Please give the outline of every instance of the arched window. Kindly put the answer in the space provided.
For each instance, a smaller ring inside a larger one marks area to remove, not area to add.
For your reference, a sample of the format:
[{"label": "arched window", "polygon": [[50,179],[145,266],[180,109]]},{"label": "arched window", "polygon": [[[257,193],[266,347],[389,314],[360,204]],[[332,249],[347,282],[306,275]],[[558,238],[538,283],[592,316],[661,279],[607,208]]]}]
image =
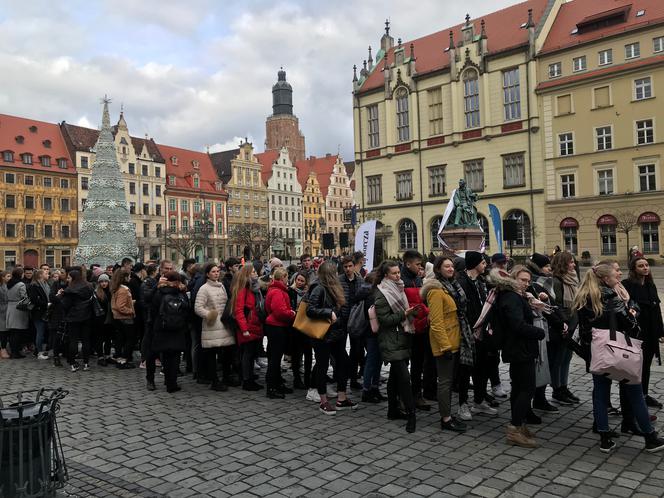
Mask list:
[{"label": "arched window", "polygon": [[400,222],[398,227],[399,239],[399,250],[404,251],[410,249],[418,249],[417,230],[416,224],[412,220],[405,219]]},{"label": "arched window", "polygon": [[522,247],[531,247],[531,223],[528,215],[523,210],[514,210],[507,214],[506,219],[517,220],[517,239],[513,242],[515,246]]},{"label": "arched window", "polygon": [[438,238],[438,234],[443,217],[441,216],[437,216],[432,219],[430,226],[431,228],[431,249],[441,249],[442,247]]},{"label": "arched window", "polygon": [[465,128],[474,128],[480,126],[480,105],[479,88],[478,73],[473,69],[468,69],[463,76],[464,100]]},{"label": "arched window", "polygon": [[489,249],[490,245],[490,231],[489,224],[487,218],[483,215],[478,213],[478,216],[479,224],[482,229],[484,233],[484,238],[485,248]]},{"label": "arched window", "polygon": [[409,95],[406,88],[400,87],[396,93],[396,110],[397,124],[398,142],[402,142],[410,140],[409,129],[409,110],[408,99]]}]

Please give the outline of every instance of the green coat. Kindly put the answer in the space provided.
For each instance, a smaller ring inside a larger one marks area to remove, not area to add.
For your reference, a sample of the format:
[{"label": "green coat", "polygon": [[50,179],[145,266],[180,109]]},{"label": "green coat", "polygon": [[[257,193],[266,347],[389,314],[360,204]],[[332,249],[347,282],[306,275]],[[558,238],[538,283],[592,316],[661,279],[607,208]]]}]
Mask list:
[{"label": "green coat", "polygon": [[375,308],[377,317],[379,324],[379,329],[377,338],[383,361],[387,362],[410,359],[412,342],[412,334],[408,334],[403,331],[401,324],[405,319],[405,315],[403,311],[396,313],[392,310],[388,302],[380,290],[375,290]]}]

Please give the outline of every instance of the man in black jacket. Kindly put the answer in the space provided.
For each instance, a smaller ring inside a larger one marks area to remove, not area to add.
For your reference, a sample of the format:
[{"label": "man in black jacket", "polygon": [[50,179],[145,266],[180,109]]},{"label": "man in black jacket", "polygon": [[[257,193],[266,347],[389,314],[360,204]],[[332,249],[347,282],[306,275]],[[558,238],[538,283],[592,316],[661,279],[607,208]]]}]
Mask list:
[{"label": "man in black jacket", "polygon": [[[344,293],[345,303],[341,308],[340,313],[340,320],[341,326],[345,331],[348,321],[352,307],[358,302],[356,296],[363,282],[362,277],[355,272],[355,265],[351,256],[345,256],[342,260],[342,264],[343,272],[339,278]],[[356,338],[350,337],[350,365],[349,376],[351,389],[361,389],[362,387],[358,382],[359,368],[363,367],[364,361],[364,340],[361,338]]]}]

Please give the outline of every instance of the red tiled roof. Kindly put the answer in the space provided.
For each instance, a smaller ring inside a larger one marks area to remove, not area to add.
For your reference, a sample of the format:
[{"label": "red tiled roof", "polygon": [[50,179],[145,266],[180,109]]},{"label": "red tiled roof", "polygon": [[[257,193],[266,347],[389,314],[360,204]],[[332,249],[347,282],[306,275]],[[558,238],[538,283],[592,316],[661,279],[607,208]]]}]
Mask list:
[{"label": "red tiled roof", "polygon": [[660,55],[636,60],[613,66],[606,67],[592,71],[587,72],[540,83],[535,90],[539,91],[560,86],[578,81],[607,75],[623,71],[660,64],[664,62],[664,55]]},{"label": "red tiled roof", "polygon": [[[540,53],[550,52],[635,29],[664,22],[664,2],[660,0],[575,0],[562,5],[549,33]],[[625,22],[572,34],[578,23],[588,23],[609,15],[612,11],[617,12],[627,10]],[[642,10],[646,11],[644,15],[637,17],[637,13]]]},{"label": "red tiled roof", "polygon": [[309,173],[313,172],[317,175],[317,179],[319,183],[323,198],[327,198],[328,190],[331,181],[331,177],[338,155],[330,155],[332,154],[321,157],[312,156],[305,160],[297,161],[295,165],[298,171],[298,179],[303,187],[305,186]]},{"label": "red tiled roof", "polygon": [[[75,165],[72,160],[60,129],[56,124],[3,114],[0,114],[0,151],[12,151],[14,155],[14,163],[5,163],[4,158],[0,154],[0,163],[7,166],[14,166],[36,170],[75,173]],[[32,153],[32,165],[23,164],[21,157],[23,153]],[[41,156],[49,156],[51,160],[51,167],[41,166]],[[60,169],[57,164],[57,159],[67,159],[67,169]]]},{"label": "red tiled roof", "polygon": [[[218,191],[215,186],[216,182],[221,181],[217,175],[209,155],[206,153],[160,144],[156,144],[161,154],[165,159],[167,177],[166,188],[187,189],[195,192],[212,193],[219,195],[226,195],[225,190]],[[176,176],[176,187],[169,187],[168,176],[172,175]],[[196,172],[199,176],[199,189],[196,189],[193,184],[193,174]],[[198,161],[198,170],[194,169],[193,161]],[[177,158],[177,164],[173,164],[173,157]]]},{"label": "red tiled roof", "polygon": [[269,151],[254,154],[254,156],[261,165],[261,175],[263,184],[267,185],[267,183],[271,176],[272,172],[272,166],[277,160],[279,156],[280,152],[277,150],[269,150]]},{"label": "red tiled roof", "polygon": [[[528,20],[528,9],[533,9],[533,21],[538,24],[547,6],[547,0],[529,0],[471,20],[475,27],[475,33],[480,34],[480,21],[484,18],[487,37],[488,53],[497,53],[526,44],[528,40],[528,31],[520,26]],[[414,44],[416,63],[416,70],[419,75],[449,67],[450,63],[449,52],[444,50],[449,46],[449,31],[453,30],[455,44],[462,40],[461,29],[465,23],[461,23],[451,28],[446,28],[442,30],[411,41],[402,42],[407,58],[410,54],[410,43]],[[359,89],[359,93],[367,91],[384,85],[384,77],[381,70],[385,61],[381,58],[367,79]],[[389,64],[394,63],[394,47],[388,51],[387,60]]]}]

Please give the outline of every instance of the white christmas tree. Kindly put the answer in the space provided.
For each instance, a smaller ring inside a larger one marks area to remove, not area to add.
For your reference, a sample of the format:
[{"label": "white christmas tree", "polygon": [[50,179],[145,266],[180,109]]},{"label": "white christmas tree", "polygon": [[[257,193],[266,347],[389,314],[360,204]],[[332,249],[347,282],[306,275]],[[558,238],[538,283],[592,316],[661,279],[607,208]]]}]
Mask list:
[{"label": "white christmas tree", "polygon": [[110,99],[103,97],[103,106],[102,127],[95,148],[96,156],[92,168],[92,174],[89,184],[89,191],[80,226],[79,242],[75,256],[75,263],[90,265],[96,263],[104,266],[118,263],[125,257],[135,258],[137,251],[135,225],[131,220],[126,200],[124,184],[116,155],[113,135],[111,130],[108,106]]}]

